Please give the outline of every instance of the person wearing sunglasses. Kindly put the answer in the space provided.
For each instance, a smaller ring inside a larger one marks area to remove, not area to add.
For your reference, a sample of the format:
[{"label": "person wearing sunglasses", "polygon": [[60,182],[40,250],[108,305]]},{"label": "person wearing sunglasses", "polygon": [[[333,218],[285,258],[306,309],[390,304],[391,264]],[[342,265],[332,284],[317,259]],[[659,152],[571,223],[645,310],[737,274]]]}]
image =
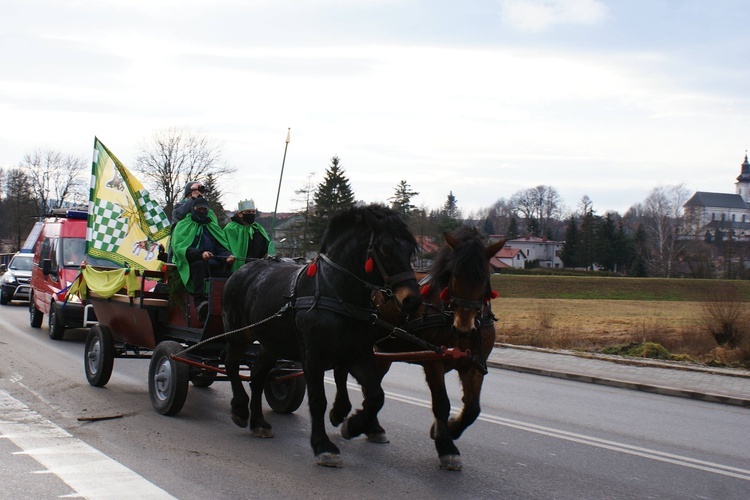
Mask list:
[{"label": "person wearing sunglasses", "polygon": [[184,197],[180,202],[176,204],[172,213],[172,224],[175,224],[190,214],[196,198],[207,193],[205,186],[200,181],[188,181],[184,188]]}]

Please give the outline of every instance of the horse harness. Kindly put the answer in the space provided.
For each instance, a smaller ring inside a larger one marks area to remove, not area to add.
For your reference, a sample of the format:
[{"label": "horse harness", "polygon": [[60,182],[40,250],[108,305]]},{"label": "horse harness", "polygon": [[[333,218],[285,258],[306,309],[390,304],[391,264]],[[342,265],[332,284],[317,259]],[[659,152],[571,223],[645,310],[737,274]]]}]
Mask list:
[{"label": "horse harness", "polygon": [[[418,345],[423,348],[437,352],[441,352],[443,348],[435,346],[380,318],[378,311],[375,307],[364,307],[347,302],[335,292],[335,297],[321,295],[320,286],[320,277],[331,285],[335,278],[325,271],[327,266],[347,275],[360,283],[374,292],[378,292],[388,301],[394,297],[392,287],[411,279],[415,279],[415,272],[407,271],[389,276],[373,245],[374,233],[372,233],[369,242],[365,267],[367,272],[371,272],[375,266],[383,279],[383,286],[377,285],[364,280],[329,258],[326,254],[322,253],[310,264],[299,269],[290,283],[290,291],[286,296],[289,300],[276,315],[280,315],[289,310],[307,310],[320,309],[336,313],[356,320],[368,322],[369,324],[390,330],[388,337],[394,336],[405,339]],[[315,279],[315,291],[313,296],[297,296],[297,289],[303,272]],[[332,286],[333,291],[337,287]]]}]

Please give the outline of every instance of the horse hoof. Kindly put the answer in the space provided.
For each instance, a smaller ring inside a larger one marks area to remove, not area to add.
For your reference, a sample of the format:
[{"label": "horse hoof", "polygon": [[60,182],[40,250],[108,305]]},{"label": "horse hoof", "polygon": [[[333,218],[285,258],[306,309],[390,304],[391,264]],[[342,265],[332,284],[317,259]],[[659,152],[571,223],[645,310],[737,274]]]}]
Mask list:
[{"label": "horse hoof", "polygon": [[246,418],[241,417],[233,413],[232,412],[231,417],[232,421],[238,426],[242,428],[246,428],[248,425],[248,419]]},{"label": "horse hoof", "polygon": [[462,470],[462,461],[460,455],[446,455],[440,457],[440,468],[446,470],[454,471],[458,471]]},{"label": "horse hoof", "polygon": [[274,433],[272,429],[263,427],[260,427],[252,429],[252,434],[254,437],[265,438],[272,438],[274,437]]},{"label": "horse hoof", "polygon": [[317,464],[321,466],[339,468],[343,466],[343,461],[340,455],[335,453],[325,452],[317,455]]},{"label": "horse hoof", "polygon": [[389,443],[389,440],[384,432],[381,433],[376,433],[368,434],[368,441],[374,443],[384,444],[385,443]]},{"label": "horse hoof", "polygon": [[341,426],[340,433],[342,437],[343,438],[348,440],[353,438],[352,437],[349,432],[348,426],[349,420],[347,419],[345,420],[344,420]]}]

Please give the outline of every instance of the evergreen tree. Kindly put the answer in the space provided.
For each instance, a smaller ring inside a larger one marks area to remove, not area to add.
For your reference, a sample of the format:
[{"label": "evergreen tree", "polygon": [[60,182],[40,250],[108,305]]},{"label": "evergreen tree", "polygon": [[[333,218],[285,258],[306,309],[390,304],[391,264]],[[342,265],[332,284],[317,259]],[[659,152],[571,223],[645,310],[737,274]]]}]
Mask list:
[{"label": "evergreen tree", "polygon": [[22,244],[34,224],[34,217],[37,213],[37,204],[34,197],[32,179],[23,169],[9,169],[4,178],[2,186],[6,196],[2,201],[2,220],[6,235],[12,238],[15,249],[20,250]]},{"label": "evergreen tree", "polygon": [[520,238],[520,234],[517,217],[511,215],[506,232],[506,238],[509,240]]},{"label": "evergreen tree", "polygon": [[495,229],[494,224],[492,218],[488,217],[482,221],[482,230],[486,235],[490,235],[495,234]]},{"label": "evergreen tree", "polygon": [[206,188],[206,197],[209,207],[216,215],[220,225],[222,226],[228,222],[228,219],[226,215],[226,211],[221,200],[223,194],[219,187],[215,174],[211,173],[207,173],[204,184]]},{"label": "evergreen tree", "polygon": [[622,219],[619,219],[617,227],[617,232],[615,236],[614,247],[614,251],[616,270],[621,273],[627,272],[628,269],[632,266],[635,255],[634,243],[633,239],[625,230]]},{"label": "evergreen tree", "polygon": [[595,228],[595,261],[602,267],[610,271],[614,271],[615,267],[615,251],[614,247],[615,239],[615,224],[611,213],[607,213],[603,219],[599,221]]},{"label": "evergreen tree", "polygon": [[338,156],[332,156],[331,164],[326,171],[324,180],[319,184],[313,197],[315,205],[314,213],[311,219],[311,225],[313,232],[313,238],[317,243],[321,242],[325,230],[331,218],[338,213],[347,210],[353,206],[355,198],[349,180],[346,176],[344,170],[340,165],[340,160]]},{"label": "evergreen tree", "polygon": [[460,216],[460,212],[457,205],[457,201],[451,190],[442,209],[439,214],[436,226],[437,233],[436,235],[437,241],[442,241],[443,237],[443,233],[452,231],[461,225]]},{"label": "evergreen tree", "polygon": [[399,184],[397,185],[394,196],[388,199],[390,200],[392,209],[398,212],[405,221],[408,221],[416,207],[411,203],[411,199],[419,194],[418,192],[411,190],[410,186],[405,180],[401,180]]},{"label": "evergreen tree", "polygon": [[575,250],[578,257],[578,265],[592,270],[595,260],[595,236],[596,218],[591,208],[584,216],[580,226],[580,231],[579,248]]},{"label": "evergreen tree", "polygon": [[458,207],[456,198],[450,190],[447,199],[443,207],[443,211],[444,215],[450,218],[455,219],[459,219],[461,215]]},{"label": "evergreen tree", "polygon": [[527,228],[528,234],[533,235],[531,236],[539,237],[541,228],[538,220],[534,217],[527,218]]},{"label": "evergreen tree", "polygon": [[577,267],[580,263],[577,255],[577,251],[581,246],[578,226],[575,217],[571,216],[568,222],[562,247],[560,257],[565,267]]}]

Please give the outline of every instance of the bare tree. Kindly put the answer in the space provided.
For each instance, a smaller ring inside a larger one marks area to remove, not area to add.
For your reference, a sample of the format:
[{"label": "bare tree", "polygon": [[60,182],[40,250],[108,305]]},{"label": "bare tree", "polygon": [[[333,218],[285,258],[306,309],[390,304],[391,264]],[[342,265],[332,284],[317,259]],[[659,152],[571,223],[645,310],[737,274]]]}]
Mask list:
[{"label": "bare tree", "polygon": [[562,200],[558,192],[554,187],[542,185],[516,192],[511,198],[509,202],[516,212],[522,216],[527,222],[531,220],[536,220],[539,225],[539,230],[540,234],[545,234],[554,219],[559,219],[562,214]]},{"label": "bare tree", "polygon": [[579,200],[580,214],[582,216],[584,216],[593,210],[593,202],[588,195],[583,195],[580,201]]},{"label": "bare tree", "polygon": [[63,207],[67,204],[76,200],[81,201],[89,197],[83,195],[86,186],[82,178],[82,174],[87,164],[84,159],[70,155],[64,155],[58,151],[50,150],[43,151],[39,150],[25,156],[22,166],[26,171],[31,183],[32,194],[38,202],[39,215],[43,215],[51,209]]},{"label": "bare tree", "polygon": [[221,149],[204,136],[180,129],[173,128],[155,132],[152,137],[141,145],[134,169],[140,174],[154,195],[165,207],[165,212],[171,214],[175,204],[183,195],[183,186],[189,181],[205,181],[207,174],[212,174],[217,178],[225,174],[231,173],[236,170],[222,163]]},{"label": "bare tree", "polygon": [[292,248],[297,254],[306,257],[311,250],[312,243],[310,239],[310,220],[314,207],[313,199],[315,191],[315,185],[313,184],[314,172],[308,173],[304,186],[294,191],[296,196],[293,201],[297,202],[301,206],[297,212],[302,218],[294,229],[296,233],[292,238],[299,243],[299,248]]},{"label": "bare tree", "polygon": [[658,186],[654,188],[644,202],[643,207],[646,218],[646,228],[653,241],[653,255],[652,266],[655,274],[665,277],[673,276],[675,264],[682,248],[682,244],[678,234],[678,228],[680,227],[684,203],[688,200],[689,192],[683,184],[667,186]]}]

